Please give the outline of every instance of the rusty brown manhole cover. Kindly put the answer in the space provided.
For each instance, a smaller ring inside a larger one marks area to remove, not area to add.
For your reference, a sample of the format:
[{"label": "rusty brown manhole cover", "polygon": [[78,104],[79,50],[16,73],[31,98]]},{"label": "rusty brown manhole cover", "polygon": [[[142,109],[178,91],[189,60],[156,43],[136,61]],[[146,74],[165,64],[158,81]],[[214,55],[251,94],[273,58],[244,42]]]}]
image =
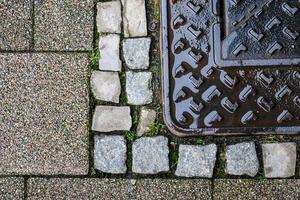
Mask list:
[{"label": "rusty brown manhole cover", "polygon": [[272,131],[288,133],[289,132],[300,132],[300,0],[162,0],[162,49],[164,110],[165,120],[169,127],[175,134],[186,135],[194,134],[243,133],[268,132]]}]

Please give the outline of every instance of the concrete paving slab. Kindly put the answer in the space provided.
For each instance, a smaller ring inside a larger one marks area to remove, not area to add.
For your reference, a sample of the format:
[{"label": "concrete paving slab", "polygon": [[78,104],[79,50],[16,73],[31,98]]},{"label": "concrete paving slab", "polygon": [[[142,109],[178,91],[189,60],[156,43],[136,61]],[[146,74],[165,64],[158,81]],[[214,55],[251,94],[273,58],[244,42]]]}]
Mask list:
[{"label": "concrete paving slab", "polygon": [[0,178],[0,199],[11,200],[19,200],[23,199],[24,195],[24,179],[20,177],[9,177],[7,178]]},{"label": "concrete paving slab", "polygon": [[242,199],[244,200],[248,200],[274,199],[299,199],[300,197],[299,189],[300,185],[300,180],[294,179],[288,179],[266,180],[258,181],[260,180],[240,179],[216,179],[214,182],[214,199],[219,200],[238,200]]},{"label": "concrete paving slab", "polygon": [[32,9],[32,0],[12,1],[0,0],[0,23],[1,21],[0,30],[0,50],[28,50],[30,46],[32,30],[32,19],[31,15]]},{"label": "concrete paving slab", "polygon": [[200,199],[211,200],[211,183],[209,180],[197,179],[182,180],[164,179],[143,179],[139,180],[127,179],[103,179],[89,178],[81,179],[77,178],[71,179],[55,178],[51,179],[39,178],[31,178],[28,182],[28,199],[41,199],[45,200],[50,199],[116,199],[121,200],[126,199],[130,200],[135,199],[155,200],[158,199],[170,200],[177,199]]},{"label": "concrete paving slab", "polygon": [[93,34],[94,24],[93,7],[94,5],[93,0],[86,0],[82,1],[78,0],[71,1],[51,0],[35,0],[35,50],[67,51],[92,50]]},{"label": "concrete paving slab", "polygon": [[88,68],[88,56],[85,54],[0,54],[0,122],[0,174],[41,174],[45,175],[60,174],[76,175],[83,174],[87,174],[88,170],[88,94],[87,90]]}]

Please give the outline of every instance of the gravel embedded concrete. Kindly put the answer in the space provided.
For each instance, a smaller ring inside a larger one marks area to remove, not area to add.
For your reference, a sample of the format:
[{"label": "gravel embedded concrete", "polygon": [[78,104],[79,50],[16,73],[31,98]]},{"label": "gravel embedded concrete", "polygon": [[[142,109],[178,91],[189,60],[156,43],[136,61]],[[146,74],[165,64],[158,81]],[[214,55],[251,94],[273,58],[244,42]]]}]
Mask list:
[{"label": "gravel embedded concrete", "polygon": [[289,200],[293,200],[300,199],[300,195],[299,191],[300,185],[300,180],[298,179],[269,180],[265,180],[261,181],[248,179],[214,179],[214,190],[213,195],[215,200],[260,200],[264,199]]},{"label": "gravel embedded concrete", "polygon": [[13,1],[1,0],[0,3],[0,23],[1,21],[0,30],[0,50],[29,50],[31,41],[32,33],[32,19],[31,15],[32,9],[32,0]]},{"label": "gravel embedded concrete", "polygon": [[135,141],[132,146],[132,171],[136,173],[147,174],[156,174],[160,172],[165,172],[169,171],[169,157],[168,138],[162,136],[159,136],[155,137],[143,137]]},{"label": "gravel embedded concrete", "polygon": [[118,0],[117,1],[103,2],[101,2],[97,3],[97,15],[96,19],[97,23],[97,29],[99,33],[121,33],[121,24],[122,20],[121,13],[121,2]]},{"label": "gravel embedded concrete", "polygon": [[24,179],[20,177],[9,177],[5,178],[0,178],[0,199],[11,200],[20,200],[24,199]]},{"label": "gravel embedded concrete", "polygon": [[265,176],[269,178],[285,178],[290,177],[295,175],[296,162],[297,158],[296,143],[274,143],[272,144],[263,144],[262,146],[263,156],[263,160]]},{"label": "gravel embedded concrete", "polygon": [[93,12],[94,0],[87,0],[83,1],[77,0],[70,1],[54,0],[35,0],[35,50],[68,51],[81,51],[92,50],[94,22],[94,16]]},{"label": "gravel embedded concrete", "polygon": [[94,112],[92,124],[92,130],[95,131],[103,132],[120,131],[129,131],[132,125],[132,119],[130,113],[130,107],[126,106],[121,107],[113,106],[97,106]]},{"label": "gravel embedded concrete", "polygon": [[125,37],[136,37],[147,36],[147,26],[146,11],[145,0],[120,0],[122,1],[123,9],[123,23],[124,33]]},{"label": "gravel embedded concrete", "polygon": [[118,136],[114,135],[110,136],[101,135],[99,136],[95,136],[94,139],[95,144],[94,147],[94,164],[95,168],[103,172],[108,173],[118,174],[122,173],[126,173],[127,168],[126,165],[126,153],[127,149],[126,144],[126,140],[124,136]]},{"label": "gravel embedded concrete", "polygon": [[150,61],[149,54],[150,46],[151,42],[151,38],[135,38],[133,39],[127,39],[123,40],[123,53],[124,59],[126,64],[129,69],[148,69],[149,65],[149,59]]},{"label": "gravel embedded concrete", "polygon": [[92,75],[91,76],[91,88],[94,95],[96,99],[104,101],[108,101],[116,103],[119,103],[119,98],[121,91],[121,86],[119,76],[117,72],[109,72],[93,71]]},{"label": "gravel embedded concrete", "polygon": [[0,174],[32,174],[51,175],[55,174],[78,175],[83,175],[88,173],[88,112],[89,108],[88,103],[88,90],[87,86],[88,78],[88,56],[85,54],[67,54],[67,55],[51,53],[43,54],[10,54],[0,54],[0,89],[1,93],[0,98],[0,122]]},{"label": "gravel embedded concrete", "polygon": [[189,177],[204,177],[211,178],[213,175],[214,168],[216,160],[217,147],[214,143],[213,144],[203,146],[199,145],[179,145],[179,155],[177,167],[175,174],[176,176]]},{"label": "gravel embedded concrete", "polygon": [[257,156],[254,142],[242,142],[244,143],[239,143],[234,145],[230,145],[226,147],[226,173],[233,175],[248,175],[252,177],[253,177],[258,173],[259,167],[259,162]]},{"label": "gravel embedded concrete", "polygon": [[28,199],[32,200],[69,199],[104,199],[111,200],[109,199],[128,200],[155,200],[159,199],[170,200],[179,199],[177,200],[192,199],[200,199],[211,200],[211,181],[200,179],[177,180],[171,179],[141,179],[137,180],[133,179],[106,179],[86,178],[82,179],[78,178],[52,178],[48,179],[44,178],[30,178],[28,181]]},{"label": "gravel embedded concrete", "polygon": [[122,65],[119,54],[120,50],[120,36],[116,34],[108,34],[110,35],[100,36],[99,39],[99,47],[100,55],[99,64],[99,68],[100,70],[109,71],[121,71]]},{"label": "gravel embedded concrete", "polygon": [[126,91],[128,104],[135,105],[143,105],[148,104],[152,102],[153,94],[153,92],[151,88],[152,74],[151,72],[133,72],[130,71],[126,72]]}]

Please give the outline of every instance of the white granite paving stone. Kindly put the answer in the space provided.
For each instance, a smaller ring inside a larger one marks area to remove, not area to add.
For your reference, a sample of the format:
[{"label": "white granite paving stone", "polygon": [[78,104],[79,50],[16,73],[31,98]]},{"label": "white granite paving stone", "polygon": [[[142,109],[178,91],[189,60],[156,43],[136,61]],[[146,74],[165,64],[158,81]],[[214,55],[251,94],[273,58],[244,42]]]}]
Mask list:
[{"label": "white granite paving stone", "polygon": [[127,72],[126,73],[126,92],[127,96],[128,104],[135,105],[143,105],[148,104],[152,102],[153,94],[153,92],[151,88],[152,74],[151,72],[133,72],[129,71]]},{"label": "white granite paving stone", "polygon": [[168,138],[161,136],[157,136],[159,137],[143,137],[135,141],[132,146],[132,171],[136,173],[145,174],[156,174],[160,172],[165,172],[169,171],[169,157]]},{"label": "white granite paving stone", "polygon": [[129,131],[132,125],[132,119],[130,113],[130,107],[125,106],[121,107],[113,106],[97,106],[94,112],[92,124],[92,130],[95,131],[103,132],[120,131]]},{"label": "white granite paving stone", "polygon": [[103,172],[117,174],[126,173],[127,168],[126,165],[126,152],[127,150],[125,137],[123,136],[119,136],[113,135],[111,136],[101,135],[99,136],[95,136],[94,138],[95,142],[94,153],[94,162],[95,168]]},{"label": "white granite paving stone", "polygon": [[108,33],[121,33],[121,24],[122,20],[121,13],[121,4],[119,0],[116,1],[102,2],[97,3],[97,18],[96,16],[97,26],[98,32],[103,33],[101,32]]},{"label": "white granite paving stone", "polygon": [[296,151],[296,143],[274,143],[272,144],[264,144],[262,145],[263,155],[263,160],[265,176],[268,178],[284,178],[291,177],[295,175],[296,161]]},{"label": "white granite paving stone", "polygon": [[109,71],[121,71],[122,64],[120,58],[119,51],[120,53],[120,36],[116,34],[111,34],[107,35],[101,36],[99,38],[99,47],[100,55],[99,64],[99,68],[100,70]]},{"label": "white granite paving stone", "polygon": [[137,38],[133,39],[127,39],[123,40],[123,54],[127,67],[131,69],[148,69],[149,65],[149,52],[150,48],[151,40],[150,38]]},{"label": "white granite paving stone", "polygon": [[122,0],[123,10],[123,24],[125,37],[136,37],[147,36],[147,26],[146,11],[145,0]]},{"label": "white granite paving stone", "polygon": [[108,101],[116,103],[119,103],[119,98],[121,91],[121,86],[119,77],[118,72],[108,72],[94,71],[91,76],[91,85],[92,91],[96,99],[104,101]]},{"label": "white granite paving stone", "polygon": [[259,162],[257,156],[254,142],[244,142],[239,144],[231,145],[227,146],[226,151],[226,161],[227,159],[226,166],[226,171],[228,174],[235,175],[248,175],[252,177],[253,177],[258,173],[259,167]]},{"label": "white granite paving stone", "polygon": [[140,118],[139,123],[137,129],[137,135],[140,136],[141,136],[146,132],[150,130],[150,126],[154,123],[156,118],[156,114],[155,110],[144,107],[143,106],[140,112]]},{"label": "white granite paving stone", "polygon": [[180,145],[179,148],[179,155],[177,167],[175,174],[176,176],[189,177],[205,177],[210,178],[212,177],[216,159],[217,147],[214,143],[209,145],[204,146],[196,145]]}]

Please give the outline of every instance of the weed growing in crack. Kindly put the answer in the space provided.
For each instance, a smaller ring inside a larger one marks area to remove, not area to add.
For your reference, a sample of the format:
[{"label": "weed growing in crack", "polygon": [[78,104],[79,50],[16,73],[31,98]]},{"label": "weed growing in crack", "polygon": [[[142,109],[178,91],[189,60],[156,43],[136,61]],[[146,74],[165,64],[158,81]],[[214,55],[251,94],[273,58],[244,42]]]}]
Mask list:
[{"label": "weed growing in crack", "polygon": [[204,142],[203,138],[199,138],[196,140],[196,144],[201,145],[205,145],[205,140]]},{"label": "weed growing in crack", "polygon": [[178,151],[179,147],[177,142],[175,141],[171,141],[170,144],[170,159],[171,167],[171,171],[175,171],[176,169],[176,168],[178,161],[178,153],[179,155]]}]

